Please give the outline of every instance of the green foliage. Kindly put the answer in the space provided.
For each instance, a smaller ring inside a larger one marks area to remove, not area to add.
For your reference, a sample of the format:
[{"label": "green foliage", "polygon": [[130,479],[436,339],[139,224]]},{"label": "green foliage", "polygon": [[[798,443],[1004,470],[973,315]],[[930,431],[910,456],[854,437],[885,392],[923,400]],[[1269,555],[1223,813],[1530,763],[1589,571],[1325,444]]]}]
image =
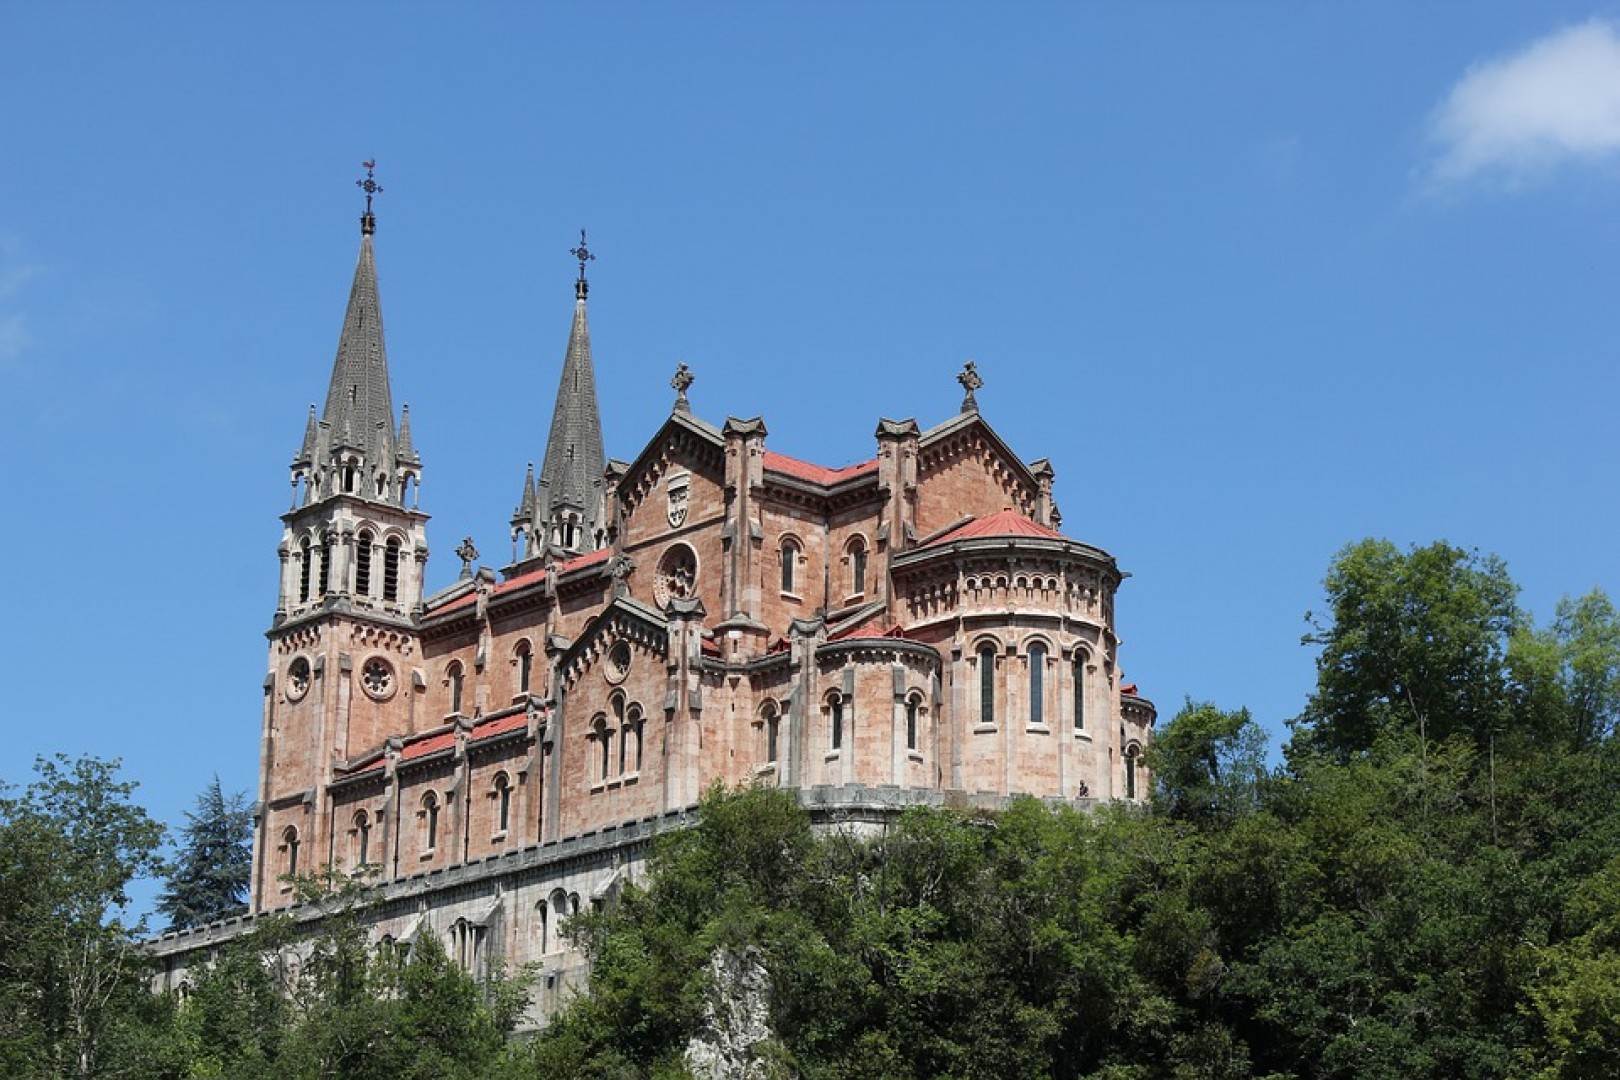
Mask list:
[{"label": "green foliage", "polygon": [[1155,807],[1163,812],[1201,822],[1226,821],[1239,814],[1251,812],[1259,805],[1265,775],[1266,735],[1246,709],[1226,713],[1211,703],[1194,703],[1189,699],[1168,725],[1156,732],[1146,760],[1155,782]]},{"label": "green foliage", "polygon": [[161,872],[162,864],[156,853],[163,829],[130,801],[135,784],[116,780],[117,763],[85,758],[71,761],[60,757],[35,761],[36,779],[23,793],[0,796],[0,1076],[97,1076],[113,1071],[107,1052],[111,1044],[138,1041],[122,1037],[127,1017],[144,1008],[143,959],[137,944],[145,926],[127,916],[129,882]]},{"label": "green foliage", "polygon": [[1325,619],[1311,618],[1313,632],[1304,640],[1320,646],[1317,689],[1296,725],[1295,748],[1344,755],[1368,749],[1381,733],[1411,730],[1438,741],[1460,732],[1483,743],[1508,717],[1504,659],[1508,637],[1520,623],[1515,587],[1501,560],[1439,542],[1402,553],[1386,540],[1364,540],[1339,552],[1324,582],[1331,611]]},{"label": "green foliage", "polygon": [[180,930],[245,913],[250,874],[251,821],[244,794],[224,795],[217,774],[197,798],[197,810],[187,813],[180,849],[157,905],[158,912],[167,917],[169,930]]}]

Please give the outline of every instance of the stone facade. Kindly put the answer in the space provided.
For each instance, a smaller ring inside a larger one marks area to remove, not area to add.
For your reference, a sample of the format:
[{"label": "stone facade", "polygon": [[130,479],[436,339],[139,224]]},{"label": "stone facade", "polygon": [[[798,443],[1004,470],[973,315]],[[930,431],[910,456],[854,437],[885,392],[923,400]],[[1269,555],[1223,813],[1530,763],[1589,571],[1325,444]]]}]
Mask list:
[{"label": "stone facade", "polygon": [[[283,517],[279,599],[271,630],[249,919],[156,942],[171,982],[217,941],[293,900],[288,874],[328,866],[372,874],[381,886],[374,932],[402,942],[432,932],[470,969],[538,964],[537,1018],[582,974],[559,929],[580,906],[602,902],[641,865],[651,834],[680,824],[712,783],[794,788],[823,820],[876,821],[904,804],[994,804],[1017,794],[1073,803],[1145,797],[1149,781],[1138,761],[1154,720],[1153,706],[1121,679],[1114,619],[1121,574],[1111,554],[1061,534],[1050,464],[1017,457],[979,412],[972,364],[959,376],[967,393],[960,412],[926,429],[911,420],[877,422],[869,461],[835,470],[770,452],[762,419],[707,423],[692,411],[684,365],[671,415],[630,462],[603,455],[586,314],[583,238],[572,329],[541,479],[527,475],[512,522],[515,561],[500,571],[478,567],[469,542],[456,584],[425,596],[426,517],[413,503],[421,468],[407,420],[394,418],[367,212],[354,288],[323,415],[311,414],[292,468],[295,504]],[[573,465],[604,462],[597,477]]]}]

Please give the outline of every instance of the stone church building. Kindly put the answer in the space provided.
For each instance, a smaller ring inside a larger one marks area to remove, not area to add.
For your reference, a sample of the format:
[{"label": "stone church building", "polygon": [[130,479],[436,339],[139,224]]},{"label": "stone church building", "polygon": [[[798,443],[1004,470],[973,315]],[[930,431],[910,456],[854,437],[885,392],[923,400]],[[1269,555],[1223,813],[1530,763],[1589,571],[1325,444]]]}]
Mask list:
[{"label": "stone church building", "polygon": [[393,400],[373,250],[375,223],[368,198],[357,265],[323,407],[311,411],[290,468],[295,498],[283,521],[264,706],[249,917],[155,942],[172,982],[206,949],[294,899],[289,875],[328,866],[370,874],[380,888],[373,932],[402,944],[433,933],[469,971],[536,964],[535,1016],[553,1009],[584,966],[560,930],[579,908],[604,901],[641,866],[651,835],[685,821],[713,783],[790,787],[824,824],[876,822],[907,804],[994,805],[1016,794],[1074,803],[1145,798],[1149,781],[1139,761],[1155,711],[1120,674],[1114,604],[1122,576],[1111,554],[1061,533],[1052,466],[1009,448],[978,409],[974,365],[964,368],[961,411],[936,422],[878,419],[863,463],[833,469],[770,451],[763,419],[703,420],[687,397],[694,376],[680,366],[670,415],[628,461],[605,455],[587,316],[587,251],[582,233],[571,325],[542,467],[523,476],[511,518],[514,560],[497,571],[481,567],[469,541],[457,551],[463,570],[451,588],[426,593],[427,516],[416,503],[424,459]]}]

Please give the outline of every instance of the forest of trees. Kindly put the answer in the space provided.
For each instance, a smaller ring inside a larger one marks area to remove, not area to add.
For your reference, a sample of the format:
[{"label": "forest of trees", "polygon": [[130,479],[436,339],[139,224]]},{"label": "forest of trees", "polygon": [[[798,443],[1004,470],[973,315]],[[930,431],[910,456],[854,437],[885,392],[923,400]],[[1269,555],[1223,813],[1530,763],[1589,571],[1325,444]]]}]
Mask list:
[{"label": "forest of trees", "polygon": [[724,1023],[732,971],[758,974],[767,1036],[744,1048],[756,1076],[820,1078],[1614,1077],[1620,1072],[1620,619],[1601,592],[1563,601],[1547,624],[1532,623],[1500,561],[1441,543],[1409,550],[1365,540],[1336,557],[1305,641],[1319,650],[1317,686],[1276,751],[1246,711],[1190,701],[1155,733],[1153,804],[1081,811],[1018,799],[1002,812],[912,809],[877,831],[813,827],[793,794],[764,789],[709,793],[696,827],[661,838],[645,879],[568,928],[595,963],[588,989],[536,1037],[506,1038],[522,1007],[523,972],[478,986],[428,944],[405,957],[370,950],[356,918],[364,891],[309,896],[333,911],[292,993],[272,961],[292,926],[270,919],[200,979],[185,1002],[144,992],[135,929],[118,920],[123,886],[155,868],[159,832],[105,764],[44,762],[34,787],[0,800],[0,1072],[7,1076],[680,1077],[690,1041]]}]

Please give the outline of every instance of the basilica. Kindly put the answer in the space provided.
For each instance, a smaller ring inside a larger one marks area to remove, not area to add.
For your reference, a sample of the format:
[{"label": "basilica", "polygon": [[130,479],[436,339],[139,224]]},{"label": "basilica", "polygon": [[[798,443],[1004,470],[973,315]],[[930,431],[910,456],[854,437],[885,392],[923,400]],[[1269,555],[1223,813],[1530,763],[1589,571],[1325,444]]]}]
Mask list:
[{"label": "basilica", "polygon": [[1050,463],[1020,457],[979,413],[975,365],[962,369],[960,411],[940,419],[878,419],[860,463],[834,469],[770,451],[764,418],[702,419],[689,397],[693,373],[677,369],[668,419],[626,460],[606,456],[587,315],[589,251],[581,234],[571,324],[542,466],[517,479],[511,565],[484,568],[469,540],[454,552],[462,567],[452,587],[426,593],[427,518],[416,497],[425,462],[405,412],[395,413],[374,256],[370,185],[353,283],[323,406],[311,410],[291,462],[294,503],[282,516],[277,602],[270,622],[250,905],[246,918],[161,939],[153,945],[171,983],[200,955],[265,914],[295,907],[292,876],[328,868],[374,881],[373,934],[403,946],[432,933],[468,971],[536,970],[534,1017],[544,1017],[584,975],[584,961],[561,930],[581,907],[605,902],[642,871],[651,836],[689,821],[703,792],[716,783],[791,788],[824,827],[867,827],[912,804],[994,807],[1020,794],[1077,805],[1146,798],[1149,780],[1140,761],[1155,712],[1119,669],[1114,602],[1123,577],[1112,554],[1063,534]]}]

